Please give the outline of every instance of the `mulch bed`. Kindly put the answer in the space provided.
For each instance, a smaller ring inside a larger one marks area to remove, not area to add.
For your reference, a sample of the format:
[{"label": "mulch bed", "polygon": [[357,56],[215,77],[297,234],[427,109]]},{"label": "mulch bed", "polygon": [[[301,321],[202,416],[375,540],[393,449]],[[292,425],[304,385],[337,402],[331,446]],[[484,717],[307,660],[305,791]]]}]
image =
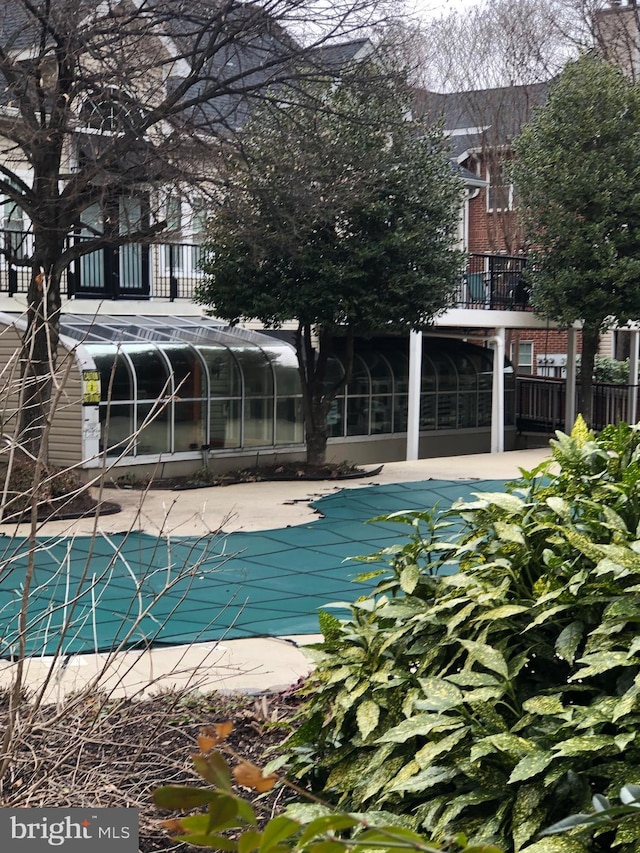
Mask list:
[{"label": "mulch bed", "polygon": [[[279,745],[291,731],[290,721],[300,703],[293,693],[255,697],[217,695],[185,696],[175,693],[164,693],[143,701],[107,702],[99,695],[82,699],[68,716],[58,718],[55,706],[40,709],[34,730],[24,732],[6,777],[0,784],[3,807],[62,807],[136,807],[140,809],[140,851],[194,851],[198,848],[174,842],[159,821],[176,815],[162,814],[153,804],[152,795],[155,788],[169,784],[205,784],[192,769],[190,754],[197,750],[196,738],[202,728],[217,722],[232,721],[235,726],[228,743],[242,757],[262,766],[274,755],[265,756],[266,750]],[[278,788],[253,803],[258,813],[266,820],[286,802],[285,790]],[[0,728],[4,728],[6,697],[0,697]],[[252,798],[257,796],[245,790],[242,795]]]},{"label": "mulch bed", "polygon": [[120,505],[111,501],[97,501],[82,481],[73,470],[64,469],[49,465],[43,465],[36,480],[36,468],[34,460],[26,454],[18,450],[11,462],[11,473],[8,484],[6,480],[9,460],[6,454],[0,458],[0,489],[6,488],[6,497],[3,509],[2,523],[30,522],[32,503],[37,500],[37,522],[94,517],[99,510],[100,515],[110,515],[120,511]]},{"label": "mulch bed", "polygon": [[365,469],[349,463],[327,464],[315,467],[302,462],[288,462],[236,470],[222,473],[216,473],[208,469],[201,469],[189,477],[163,478],[155,478],[149,481],[136,479],[126,476],[115,480],[112,485],[119,488],[140,489],[163,489],[180,490],[270,481],[305,481],[348,480],[376,476],[382,469],[382,465],[372,469]]}]

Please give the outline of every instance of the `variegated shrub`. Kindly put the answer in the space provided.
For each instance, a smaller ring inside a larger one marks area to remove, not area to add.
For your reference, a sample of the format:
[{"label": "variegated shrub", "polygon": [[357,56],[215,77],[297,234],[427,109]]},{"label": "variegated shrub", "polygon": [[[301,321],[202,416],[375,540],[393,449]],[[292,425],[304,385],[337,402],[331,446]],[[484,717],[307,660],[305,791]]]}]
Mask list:
[{"label": "variegated shrub", "polygon": [[559,433],[552,445],[553,459],[508,486],[505,493],[483,494],[436,517],[418,513],[395,515],[394,520],[414,525],[405,545],[386,552],[390,568],[381,578],[375,596],[356,603],[346,624],[323,615],[324,641],[311,651],[318,668],[309,686],[304,723],[292,742],[296,771],[345,807],[385,809],[410,818],[414,826],[439,838],[461,830],[476,842],[494,842],[515,853],[578,853],[613,850],[630,853],[640,850],[640,821],[600,827],[593,837],[575,831],[563,836],[539,837],[539,831],[572,812],[584,810],[595,792],[616,793],[624,783],[640,783],[640,432],[626,425],[608,428],[596,438],[578,423],[570,436]]}]

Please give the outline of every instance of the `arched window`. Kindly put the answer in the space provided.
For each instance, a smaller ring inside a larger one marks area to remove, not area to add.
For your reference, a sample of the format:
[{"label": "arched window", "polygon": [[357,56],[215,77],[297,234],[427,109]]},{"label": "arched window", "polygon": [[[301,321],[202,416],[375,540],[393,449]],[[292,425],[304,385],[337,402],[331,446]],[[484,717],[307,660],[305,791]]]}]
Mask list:
[{"label": "arched window", "polygon": [[84,102],[80,111],[80,120],[83,131],[91,131],[106,135],[120,134],[134,130],[139,126],[143,113],[139,106],[123,92],[114,88],[108,88],[89,95]]}]

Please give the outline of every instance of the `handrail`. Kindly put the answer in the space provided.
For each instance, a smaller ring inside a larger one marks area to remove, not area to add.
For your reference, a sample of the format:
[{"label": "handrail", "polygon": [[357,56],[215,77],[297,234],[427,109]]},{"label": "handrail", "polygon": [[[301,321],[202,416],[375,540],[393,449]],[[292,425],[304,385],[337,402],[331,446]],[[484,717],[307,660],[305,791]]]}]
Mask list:
[{"label": "handrail", "polygon": [[[192,299],[201,274],[199,267],[201,248],[198,244],[185,242],[169,242],[147,245],[106,246],[73,261],[63,275],[62,288],[68,297],[124,298]],[[531,309],[529,291],[523,277],[527,258],[516,256],[473,253],[468,255],[467,265],[454,294],[452,305],[456,308],[523,311]],[[33,252],[33,235],[27,231],[0,229],[0,293],[15,294],[28,292],[31,268],[15,263],[27,259]],[[73,233],[67,238],[70,245],[92,238],[86,235]]]}]

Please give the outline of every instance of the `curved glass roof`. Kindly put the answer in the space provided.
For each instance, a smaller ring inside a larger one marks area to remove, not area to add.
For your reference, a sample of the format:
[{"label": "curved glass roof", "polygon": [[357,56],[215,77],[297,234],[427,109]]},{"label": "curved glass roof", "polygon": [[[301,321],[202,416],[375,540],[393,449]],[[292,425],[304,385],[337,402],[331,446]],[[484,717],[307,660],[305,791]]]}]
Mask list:
[{"label": "curved glass roof", "polygon": [[288,350],[293,353],[293,347],[284,341],[261,333],[237,327],[231,328],[212,318],[183,316],[99,315],[63,314],[60,321],[61,334],[86,343],[142,343],[150,341],[158,343],[174,343],[182,341],[193,344],[220,344],[234,347],[240,343],[274,351]]}]

